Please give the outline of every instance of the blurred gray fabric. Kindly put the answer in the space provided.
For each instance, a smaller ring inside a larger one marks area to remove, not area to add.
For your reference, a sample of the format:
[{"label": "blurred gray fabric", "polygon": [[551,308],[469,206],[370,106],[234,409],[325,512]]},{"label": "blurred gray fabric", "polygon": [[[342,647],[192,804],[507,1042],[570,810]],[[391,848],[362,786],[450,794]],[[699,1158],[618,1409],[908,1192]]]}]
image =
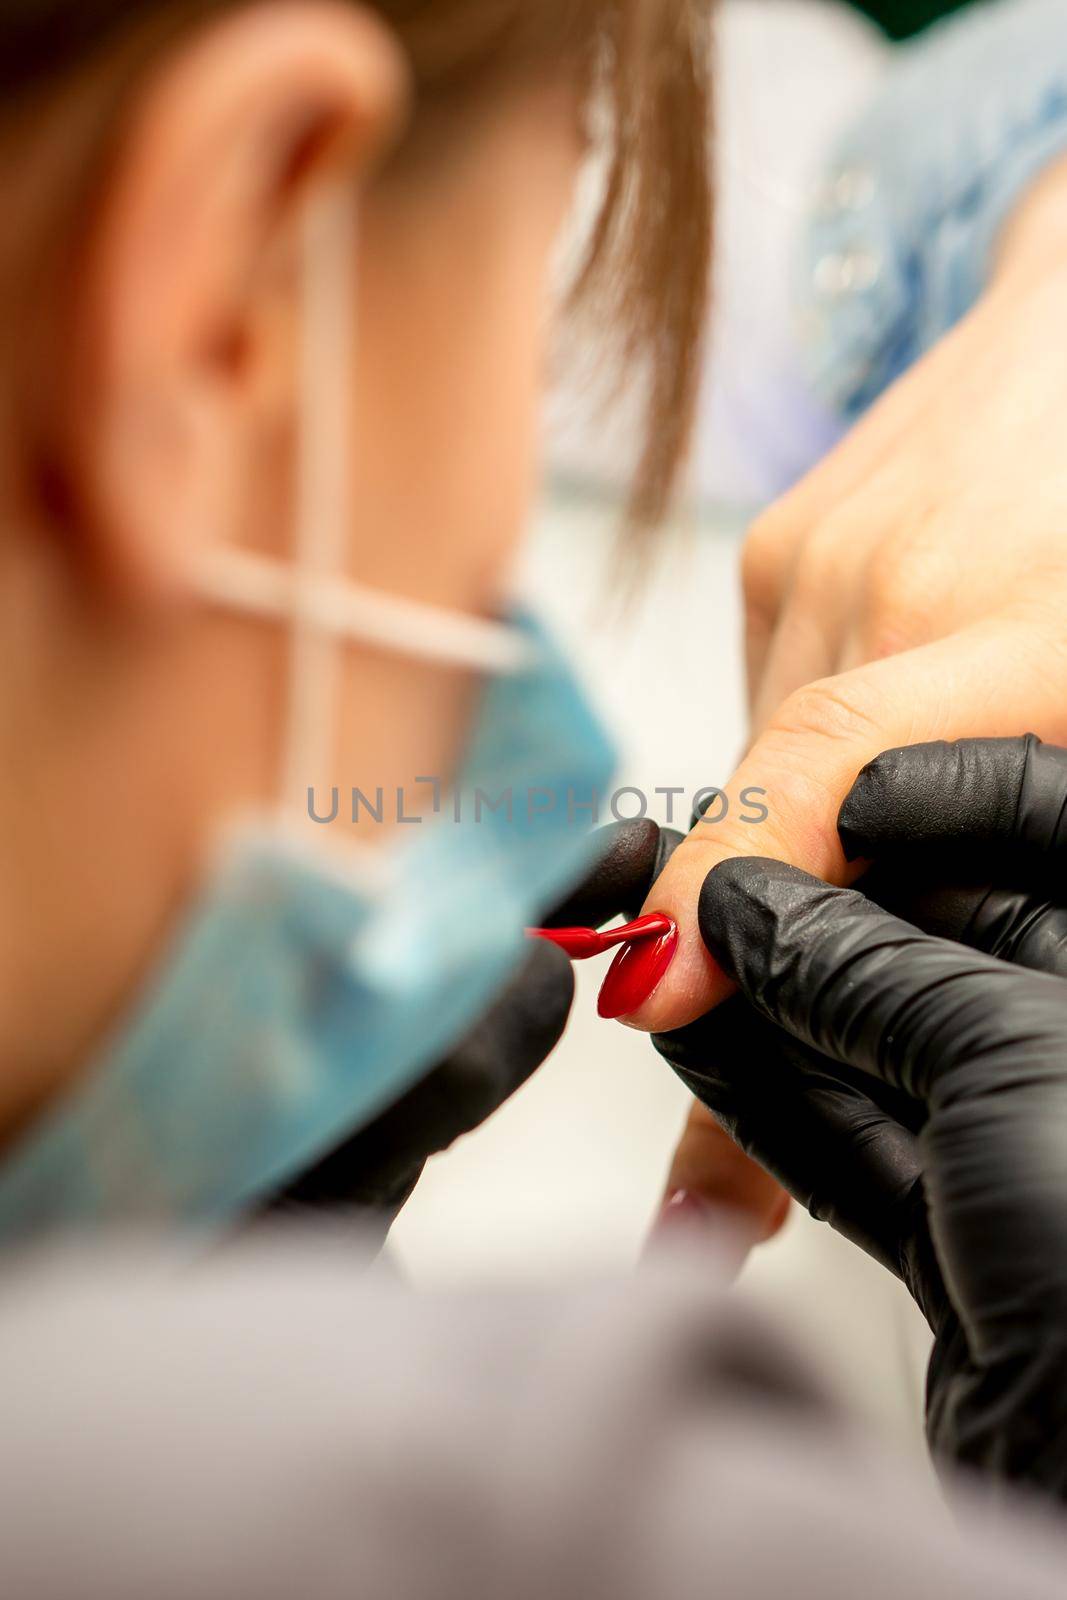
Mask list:
[{"label": "blurred gray fabric", "polygon": [[1029,1600],[1062,1595],[1067,1543],[1039,1519],[962,1504],[954,1521],[929,1487],[866,1442],[783,1338],[731,1296],[707,1251],[617,1281],[537,1293],[418,1296],[364,1264],[342,1235],[288,1231],[191,1266],[146,1249],[9,1262],[0,1294],[0,1591],[7,1600],[180,1600],[401,1600],[591,1596],[820,1600],[923,1596]]}]

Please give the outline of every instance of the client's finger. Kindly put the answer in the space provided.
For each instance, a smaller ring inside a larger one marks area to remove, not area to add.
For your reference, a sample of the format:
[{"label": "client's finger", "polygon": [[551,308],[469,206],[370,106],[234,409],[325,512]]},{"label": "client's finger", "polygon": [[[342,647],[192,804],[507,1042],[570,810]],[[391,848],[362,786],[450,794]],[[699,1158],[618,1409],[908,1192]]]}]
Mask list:
[{"label": "client's finger", "polygon": [[[975,625],[953,636],[810,686],[790,698],[751,748],[727,789],[730,812],[715,824],[704,819],[676,851],[641,909],[667,913],[678,923],[679,937],[672,964],[649,998],[625,1019],[652,1032],[673,1029],[697,1018],[729,993],[729,983],[701,940],[696,925],[696,903],[706,875],[716,863],[732,856],[772,855],[838,884],[853,879],[857,870],[846,861],[837,832],[837,814],[860,768],[882,751],[921,738],[1016,734],[1029,724],[1051,739],[1067,735],[1067,707],[1049,679],[1043,652],[1048,648],[1042,627],[1032,620]],[[741,798],[758,788],[766,810],[758,826]],[[991,696],[990,683],[995,677],[998,692]]]},{"label": "client's finger", "polygon": [[749,1244],[763,1243],[780,1230],[788,1214],[789,1197],[775,1179],[758,1163],[744,1152],[707,1107],[696,1098],[690,1109],[683,1132],[674,1152],[666,1186],[665,1201],[653,1233],[673,1231],[677,1220],[691,1223],[694,1209],[701,1218],[729,1213],[739,1222]]}]

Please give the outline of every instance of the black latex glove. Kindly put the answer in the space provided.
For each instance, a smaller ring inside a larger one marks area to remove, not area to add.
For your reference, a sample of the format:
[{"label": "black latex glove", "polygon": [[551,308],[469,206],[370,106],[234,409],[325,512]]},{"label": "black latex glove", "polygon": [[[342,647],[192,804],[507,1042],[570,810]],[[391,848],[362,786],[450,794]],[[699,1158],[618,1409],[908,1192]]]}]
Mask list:
[{"label": "black latex glove", "polygon": [[[733,859],[712,870],[703,886],[698,915],[705,944],[739,985],[742,995],[683,1031],[658,1037],[657,1046],[740,1144],[808,1207],[901,1276],[925,1312],[935,1336],[926,1393],[928,1433],[935,1454],[1062,1495],[1067,1494],[1067,1001],[1065,945],[1067,870],[1067,753],[1029,738],[916,746],[887,753],[865,768],[842,808],[838,826],[848,855],[880,858],[882,881],[957,937],[997,952],[966,950],[890,914],[859,891],[832,888],[788,865],[765,859]],[[937,861],[985,884],[930,893],[924,885]],[[1047,972],[1019,970],[1010,959]]]},{"label": "black latex glove", "polygon": [[[574,984],[572,963],[556,946],[534,939],[519,971],[487,1012],[450,1055],[379,1116],[292,1185],[273,1202],[272,1210],[345,1207],[383,1235],[413,1190],[427,1160],[485,1121],[545,1060],[562,1036],[573,998]],[[547,922],[556,925],[594,925],[636,912],[681,835],[643,820],[602,828],[595,860],[586,878]]]},{"label": "black latex glove", "polygon": [[530,1077],[559,1042],[571,1007],[574,986],[571,962],[557,948],[543,941],[532,942],[523,963],[500,996],[449,1056],[334,1152],[294,1182],[275,1202],[272,1209],[343,1207],[383,1235],[413,1191],[427,1160],[482,1123]]}]

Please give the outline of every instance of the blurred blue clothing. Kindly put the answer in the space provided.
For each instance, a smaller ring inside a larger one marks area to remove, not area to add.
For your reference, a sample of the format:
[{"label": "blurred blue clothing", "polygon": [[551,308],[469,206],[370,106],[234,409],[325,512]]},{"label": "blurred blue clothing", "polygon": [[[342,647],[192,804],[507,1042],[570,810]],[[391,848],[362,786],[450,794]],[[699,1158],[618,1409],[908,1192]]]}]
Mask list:
[{"label": "blurred blue clothing", "polygon": [[1062,0],[996,0],[952,18],[897,51],[873,99],[837,142],[805,240],[799,288],[799,323],[808,369],[820,395],[850,421],[863,412],[887,387],[966,313],[988,282],[999,231],[1022,193],[1044,167],[1067,150],[1067,4]]}]

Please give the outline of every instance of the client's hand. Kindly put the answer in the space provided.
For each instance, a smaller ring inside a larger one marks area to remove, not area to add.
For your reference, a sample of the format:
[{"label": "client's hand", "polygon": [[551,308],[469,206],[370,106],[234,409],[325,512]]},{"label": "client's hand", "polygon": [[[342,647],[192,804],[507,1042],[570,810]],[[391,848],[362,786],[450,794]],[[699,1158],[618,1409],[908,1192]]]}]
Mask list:
[{"label": "client's hand", "polygon": [[[1050,741],[1067,743],[1067,556],[1062,509],[1067,500],[1067,365],[1060,357],[1067,331],[1067,164],[1060,162],[1030,193],[1001,240],[1000,273],[972,313],[900,381],[806,480],[757,520],[745,544],[743,570],[753,744],[727,788],[733,804],[723,821],[695,828],[642,909],[667,911],[680,924],[675,960],[653,997],[627,1020],[649,1030],[676,1028],[706,1012],[728,992],[728,983],[698,937],[695,906],[704,876],[716,862],[738,854],[773,855],[835,883],[851,880],[836,837],[835,814],[858,768],[882,749],[919,740],[1013,733],[1028,726]],[[719,1181],[704,1156],[709,1131],[698,1110],[678,1154],[671,1185],[697,1189]],[[769,816],[761,826],[745,824],[739,796],[749,785],[765,789]]]},{"label": "client's hand", "polygon": [[[689,1086],[743,1146],[804,1204],[903,1278],[936,1334],[928,1385],[928,1432],[934,1451],[955,1461],[1067,1495],[1067,985],[1067,753],[1029,738],[916,746],[886,753],[863,771],[840,812],[840,835],[847,857],[877,857],[898,901],[981,952],[921,932],[855,891],[833,888],[782,862],[755,858],[726,861],[707,875],[699,899],[699,929],[712,954],[742,993],[699,1022],[655,1041]],[[939,883],[953,877],[959,888],[927,894],[922,885],[931,866]]]},{"label": "client's hand", "polygon": [[[717,803],[677,850],[643,910],[664,910],[680,924],[675,961],[650,999],[626,1020],[651,1031],[682,1026],[722,998],[730,987],[698,938],[695,907],[703,879],[715,862],[737,854],[774,855],[836,883],[854,876],[836,838],[836,813],[859,768],[883,749],[929,739],[1013,734],[1028,726],[1050,741],[1067,743],[1067,558],[1062,511],[1067,501],[1067,370],[1054,329],[1067,338],[1067,269],[1063,247],[1041,273],[1018,244],[1013,261],[973,313],[890,391],[825,462],[755,524],[745,546],[744,579],[753,743],[727,788],[732,803],[727,814]],[[766,819],[754,826],[740,796],[747,786],[765,790]]]}]

